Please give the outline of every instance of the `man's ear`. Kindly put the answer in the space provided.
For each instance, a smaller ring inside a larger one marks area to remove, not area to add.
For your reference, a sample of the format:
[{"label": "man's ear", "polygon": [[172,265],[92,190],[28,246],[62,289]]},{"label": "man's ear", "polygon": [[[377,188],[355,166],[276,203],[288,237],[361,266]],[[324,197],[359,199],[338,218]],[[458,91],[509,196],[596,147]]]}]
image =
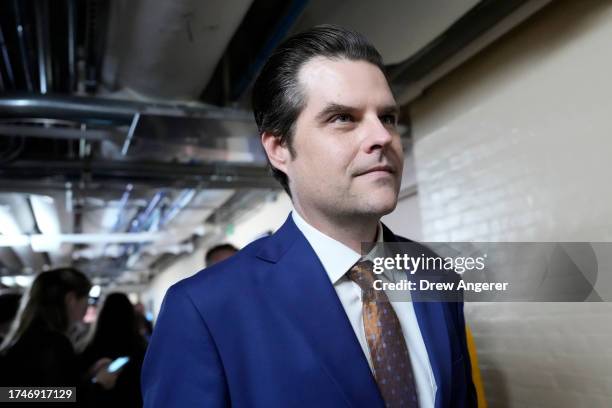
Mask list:
[{"label": "man's ear", "polygon": [[291,158],[291,153],[286,143],[281,143],[281,138],[268,132],[263,132],[261,135],[261,141],[268,158],[272,166],[286,174],[287,172],[287,165]]}]

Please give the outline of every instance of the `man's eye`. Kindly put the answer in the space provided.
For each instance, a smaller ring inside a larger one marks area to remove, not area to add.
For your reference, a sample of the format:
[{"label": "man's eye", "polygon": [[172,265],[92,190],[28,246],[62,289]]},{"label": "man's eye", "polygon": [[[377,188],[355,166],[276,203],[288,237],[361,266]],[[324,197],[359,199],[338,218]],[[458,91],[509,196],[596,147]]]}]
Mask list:
[{"label": "man's eye", "polygon": [[390,125],[394,126],[397,124],[397,120],[395,116],[396,115],[385,115],[381,117],[381,122],[386,125]]},{"label": "man's eye", "polygon": [[332,117],[331,120],[332,123],[337,122],[341,123],[350,122],[353,120],[352,116],[348,114],[337,114]]}]

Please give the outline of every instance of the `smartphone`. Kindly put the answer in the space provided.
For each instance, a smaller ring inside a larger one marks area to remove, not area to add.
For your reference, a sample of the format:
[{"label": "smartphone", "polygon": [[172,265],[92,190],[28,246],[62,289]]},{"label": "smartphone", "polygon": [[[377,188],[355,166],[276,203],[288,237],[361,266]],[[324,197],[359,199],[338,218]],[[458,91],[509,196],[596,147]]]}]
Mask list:
[{"label": "smartphone", "polygon": [[123,367],[123,366],[129,362],[130,358],[127,356],[122,356],[112,361],[107,370],[109,373],[113,373],[117,371]]}]

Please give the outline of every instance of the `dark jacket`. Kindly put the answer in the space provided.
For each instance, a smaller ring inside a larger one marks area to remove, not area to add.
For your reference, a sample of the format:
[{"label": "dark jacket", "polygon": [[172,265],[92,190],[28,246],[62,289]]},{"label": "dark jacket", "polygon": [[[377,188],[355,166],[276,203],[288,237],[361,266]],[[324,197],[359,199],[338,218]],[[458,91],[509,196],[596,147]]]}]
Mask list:
[{"label": "dark jacket", "polygon": [[2,386],[76,386],[80,377],[75,353],[71,342],[64,334],[51,329],[41,322],[33,322],[29,329],[2,355],[2,370],[0,370],[0,381]]}]

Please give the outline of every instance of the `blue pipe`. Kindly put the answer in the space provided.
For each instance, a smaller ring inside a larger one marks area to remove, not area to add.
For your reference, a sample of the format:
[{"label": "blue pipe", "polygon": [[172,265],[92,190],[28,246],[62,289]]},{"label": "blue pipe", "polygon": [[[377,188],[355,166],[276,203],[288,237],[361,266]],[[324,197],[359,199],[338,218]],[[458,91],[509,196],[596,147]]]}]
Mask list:
[{"label": "blue pipe", "polygon": [[132,184],[128,184],[121,198],[119,203],[118,214],[116,221],[112,228],[112,232],[117,232],[123,224],[123,211],[125,208],[129,199],[130,194],[133,188]]},{"label": "blue pipe", "polygon": [[[166,191],[162,191],[156,193],[148,204],[144,211],[133,220],[130,224],[127,232],[133,233],[140,232],[144,230],[149,230],[151,225],[153,225],[154,216],[152,217],[157,206],[166,195]],[[131,254],[140,248],[141,244],[124,244],[122,254]]]},{"label": "blue pipe", "polygon": [[129,228],[128,232],[139,232],[144,230],[148,225],[152,214],[155,209],[162,199],[167,194],[163,191],[156,193],[149,203],[146,208],[131,224]]},{"label": "blue pipe", "polygon": [[291,2],[288,11],[278,24],[270,38],[266,42],[264,46],[256,58],[254,63],[249,66],[246,74],[239,81],[232,95],[232,101],[238,100],[250,85],[254,78],[261,69],[274,50],[284,38],[297,20],[308,3],[308,0],[295,0]]},{"label": "blue pipe", "polygon": [[160,227],[164,227],[166,225],[184,209],[194,197],[196,193],[196,189],[184,189],[180,194],[168,210],[160,220],[159,225]]}]

